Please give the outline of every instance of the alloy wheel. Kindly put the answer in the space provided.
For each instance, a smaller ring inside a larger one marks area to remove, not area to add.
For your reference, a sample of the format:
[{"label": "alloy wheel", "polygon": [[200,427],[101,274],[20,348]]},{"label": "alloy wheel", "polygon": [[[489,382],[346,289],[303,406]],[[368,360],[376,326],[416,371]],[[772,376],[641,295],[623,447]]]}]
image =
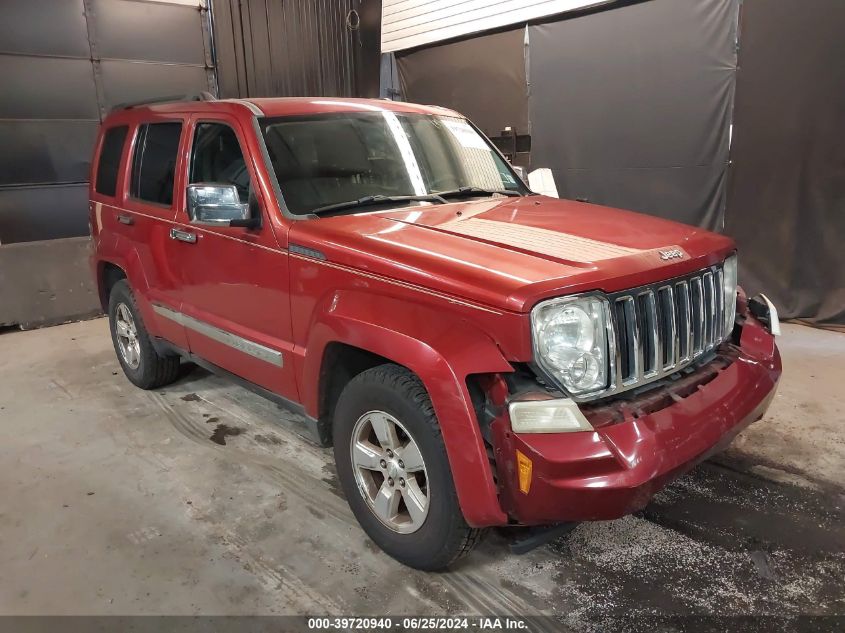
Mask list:
[{"label": "alloy wheel", "polygon": [[416,442],[404,426],[394,416],[382,411],[374,410],[366,413],[358,419],[353,429],[350,447],[354,475],[360,493],[376,517],[387,527],[399,533],[407,534],[415,532],[423,525],[429,510],[429,490],[425,463]]},{"label": "alloy wheel", "polygon": [[116,309],[115,320],[115,327],[118,345],[122,357],[127,366],[133,369],[137,369],[140,364],[141,353],[136,324],[130,310],[124,303],[119,303]]}]

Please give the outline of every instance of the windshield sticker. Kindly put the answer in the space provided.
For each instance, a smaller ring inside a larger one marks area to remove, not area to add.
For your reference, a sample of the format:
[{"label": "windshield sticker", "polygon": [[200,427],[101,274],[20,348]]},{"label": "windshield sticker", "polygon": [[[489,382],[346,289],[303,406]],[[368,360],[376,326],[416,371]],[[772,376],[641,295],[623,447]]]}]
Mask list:
[{"label": "windshield sticker", "polygon": [[464,120],[452,119],[441,119],[445,125],[463,148],[490,150],[482,137]]}]

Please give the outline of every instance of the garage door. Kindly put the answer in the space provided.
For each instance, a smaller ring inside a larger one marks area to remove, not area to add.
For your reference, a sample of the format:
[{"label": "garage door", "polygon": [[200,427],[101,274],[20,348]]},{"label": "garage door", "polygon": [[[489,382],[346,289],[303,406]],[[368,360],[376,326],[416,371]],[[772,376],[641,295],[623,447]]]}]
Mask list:
[{"label": "garage door", "polygon": [[0,75],[3,79],[0,107],[0,244],[87,235],[87,182],[90,157],[99,122],[115,104],[157,96],[195,94],[204,91],[216,92],[206,9],[199,0],[182,1],[120,0],[6,0],[0,4]]}]

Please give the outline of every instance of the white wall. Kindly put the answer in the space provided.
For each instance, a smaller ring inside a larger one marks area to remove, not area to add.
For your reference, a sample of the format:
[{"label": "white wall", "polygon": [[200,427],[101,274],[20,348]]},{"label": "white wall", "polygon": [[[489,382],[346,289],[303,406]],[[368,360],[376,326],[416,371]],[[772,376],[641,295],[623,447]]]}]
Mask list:
[{"label": "white wall", "polygon": [[528,21],[581,8],[607,3],[613,0],[383,0],[383,13],[381,43],[382,52],[397,51],[460,36]]}]

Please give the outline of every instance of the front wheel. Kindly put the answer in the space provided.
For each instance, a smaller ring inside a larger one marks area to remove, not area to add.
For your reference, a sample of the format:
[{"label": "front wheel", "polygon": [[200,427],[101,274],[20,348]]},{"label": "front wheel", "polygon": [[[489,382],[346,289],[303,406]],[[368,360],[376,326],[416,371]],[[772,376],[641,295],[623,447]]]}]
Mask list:
[{"label": "front wheel", "polygon": [[419,378],[407,369],[396,365],[386,364],[368,370],[355,377],[342,392],[336,408],[333,429],[334,451],[340,481],[352,511],[367,534],[382,550],[399,561],[414,568],[431,571],[443,569],[470,551],[480,539],[482,531],[468,527],[462,516],[438,422],[429,397]]}]

